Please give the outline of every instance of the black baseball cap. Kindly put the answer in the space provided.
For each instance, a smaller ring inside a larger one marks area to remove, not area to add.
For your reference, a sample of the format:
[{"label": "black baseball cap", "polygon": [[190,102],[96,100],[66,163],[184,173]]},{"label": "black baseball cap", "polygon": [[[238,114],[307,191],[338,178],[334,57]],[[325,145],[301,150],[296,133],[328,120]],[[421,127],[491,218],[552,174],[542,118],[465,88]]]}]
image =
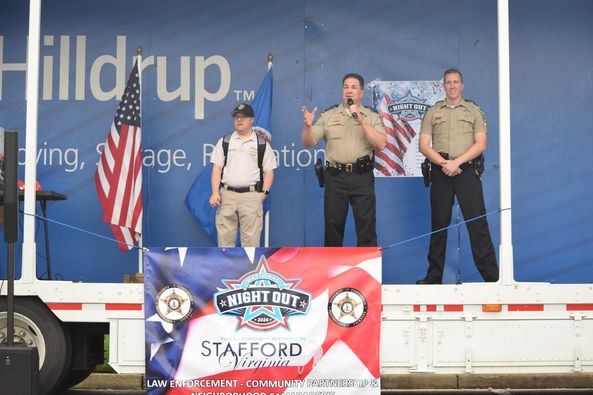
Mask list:
[{"label": "black baseball cap", "polygon": [[232,111],[231,116],[234,117],[238,114],[241,114],[246,117],[254,117],[254,112],[252,107],[248,104],[244,103],[241,103]]}]

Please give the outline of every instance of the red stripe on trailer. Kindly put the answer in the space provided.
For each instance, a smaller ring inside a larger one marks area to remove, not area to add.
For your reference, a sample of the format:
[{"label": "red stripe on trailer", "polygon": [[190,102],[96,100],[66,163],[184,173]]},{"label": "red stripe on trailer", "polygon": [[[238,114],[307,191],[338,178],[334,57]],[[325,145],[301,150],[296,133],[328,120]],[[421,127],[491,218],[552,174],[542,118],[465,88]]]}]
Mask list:
[{"label": "red stripe on trailer", "polygon": [[[414,305],[414,311],[417,312],[423,311],[430,312],[436,312],[436,305]],[[424,308],[424,309],[421,308],[425,307]]]},{"label": "red stripe on trailer", "polygon": [[593,310],[593,304],[567,304],[566,306],[566,310],[569,311],[588,310]]},{"label": "red stripe on trailer", "polygon": [[508,311],[544,311],[544,305],[542,304],[509,304],[508,307]]},{"label": "red stripe on trailer", "polygon": [[[415,313],[416,312],[426,311],[427,312],[436,312],[437,310],[437,305],[414,305],[413,309]],[[443,305],[443,307],[442,311],[447,312],[460,312],[464,311],[464,305]]]},{"label": "red stripe on trailer", "polygon": [[444,311],[447,312],[460,312],[464,311],[464,306],[462,305],[444,305]]},{"label": "red stripe on trailer", "polygon": [[80,303],[47,303],[48,308],[51,310],[82,310],[82,304]]},{"label": "red stripe on trailer", "polygon": [[142,304],[122,304],[113,303],[109,304],[105,304],[105,310],[131,310],[138,311],[142,310]]}]

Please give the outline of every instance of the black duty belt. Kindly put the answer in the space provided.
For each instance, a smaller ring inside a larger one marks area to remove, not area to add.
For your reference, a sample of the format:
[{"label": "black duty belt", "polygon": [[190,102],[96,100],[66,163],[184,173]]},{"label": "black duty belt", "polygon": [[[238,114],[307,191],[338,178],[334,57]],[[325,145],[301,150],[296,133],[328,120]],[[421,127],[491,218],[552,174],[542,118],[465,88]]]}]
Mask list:
[{"label": "black duty belt", "polygon": [[221,183],[222,188],[227,190],[239,193],[253,192],[256,191],[256,185],[244,187],[232,187]]},{"label": "black duty belt", "polygon": [[326,167],[330,169],[334,169],[335,171],[351,173],[352,171],[356,169],[356,164],[350,163],[344,163],[332,162],[326,161]]},{"label": "black duty belt", "polygon": [[344,163],[332,162],[326,161],[326,167],[332,175],[335,175],[343,172],[348,173],[357,173],[359,174],[366,173],[373,170],[374,164],[373,159],[368,155],[357,159],[357,163]]},{"label": "black duty belt", "polygon": [[[483,162],[483,156],[480,155],[480,156],[479,156],[473,160],[468,161],[461,164],[460,167],[467,167],[467,165],[471,165],[478,161],[481,156],[482,160]],[[437,152],[444,158],[442,159],[448,160],[452,159],[447,152]],[[437,164],[436,164],[434,165],[441,166]],[[483,172],[483,170],[479,173]]]}]

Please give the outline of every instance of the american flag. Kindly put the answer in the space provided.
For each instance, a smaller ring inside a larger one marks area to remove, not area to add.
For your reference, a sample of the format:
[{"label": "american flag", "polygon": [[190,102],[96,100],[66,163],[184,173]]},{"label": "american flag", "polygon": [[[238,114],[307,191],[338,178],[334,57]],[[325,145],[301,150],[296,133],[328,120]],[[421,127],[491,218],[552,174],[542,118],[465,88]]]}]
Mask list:
[{"label": "american flag", "polygon": [[141,236],[142,218],[142,169],[141,146],[141,121],[140,82],[137,61],[131,72],[129,79],[106,140],[95,176],[95,183],[101,205],[104,211],[103,220],[109,224],[121,250],[127,253]]},{"label": "american flag", "polygon": [[396,119],[387,109],[389,105],[393,104],[393,100],[386,94],[380,104],[380,114],[386,129],[387,139],[387,143],[386,147],[383,151],[379,151],[376,155],[375,168],[385,176],[405,176],[406,172],[404,166],[404,157],[407,152],[409,146],[416,134],[412,126],[403,118]]}]

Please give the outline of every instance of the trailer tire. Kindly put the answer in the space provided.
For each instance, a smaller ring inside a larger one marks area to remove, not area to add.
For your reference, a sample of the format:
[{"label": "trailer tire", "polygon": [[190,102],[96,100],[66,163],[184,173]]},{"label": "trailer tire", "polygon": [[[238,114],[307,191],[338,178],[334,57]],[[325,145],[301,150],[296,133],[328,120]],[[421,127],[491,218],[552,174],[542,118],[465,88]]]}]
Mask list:
[{"label": "trailer tire", "polygon": [[109,325],[106,323],[73,323],[71,322],[64,325],[69,334],[71,349],[71,358],[68,367],[68,372],[57,388],[63,390],[74,386],[82,382],[95,371],[98,364],[103,364],[105,357],[104,342],[105,338],[105,334],[109,332]]},{"label": "trailer tire", "polygon": [[86,379],[93,373],[97,366],[92,367],[85,370],[70,370],[64,378],[62,382],[59,387],[64,390],[68,389],[82,382]]},{"label": "trailer tire", "polygon": [[[49,394],[60,383],[68,372],[68,367],[70,359],[70,339],[67,331],[47,306],[35,298],[27,297],[16,297],[14,305],[15,314],[14,318],[15,332],[15,341],[22,342],[31,347],[35,346],[38,350],[40,368],[39,373],[39,386],[40,394]],[[3,296],[0,300],[0,342],[6,342],[7,324],[7,299]]]}]

